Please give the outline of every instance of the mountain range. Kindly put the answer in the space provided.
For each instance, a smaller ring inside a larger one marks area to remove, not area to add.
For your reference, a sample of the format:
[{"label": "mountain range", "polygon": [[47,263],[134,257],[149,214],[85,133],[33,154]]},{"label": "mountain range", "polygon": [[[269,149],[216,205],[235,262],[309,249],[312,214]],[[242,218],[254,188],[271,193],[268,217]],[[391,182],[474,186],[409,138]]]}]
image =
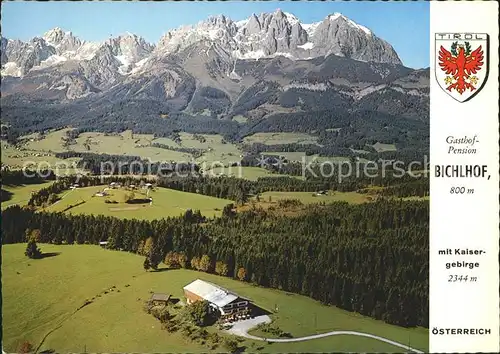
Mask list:
[{"label": "mountain range", "polygon": [[[130,33],[111,38],[100,43],[85,41],[62,29],[55,28],[27,42],[1,38],[2,105],[7,109],[1,118],[16,128],[44,129],[62,125],[85,125],[89,128],[105,128],[109,120],[121,122],[120,128],[140,129],[158,119],[159,111],[192,120],[181,124],[183,129],[205,126],[207,130],[248,130],[250,126],[263,126],[262,120],[275,119],[275,115],[282,115],[311,114],[318,111],[335,110],[349,115],[361,111],[373,111],[399,118],[428,122],[429,73],[427,69],[415,70],[404,66],[393,47],[367,28],[338,13],[328,15],[320,22],[305,24],[292,14],[277,10],[271,13],[253,14],[248,19],[236,22],[223,15],[212,17],[193,26],[184,26],[168,32],[155,44],[149,43],[141,37]],[[156,122],[152,125],[178,129],[176,124]],[[38,109],[31,120],[28,113],[34,104]],[[45,117],[40,111],[51,111],[52,118]],[[246,123],[233,121],[236,116],[242,116]]]}]

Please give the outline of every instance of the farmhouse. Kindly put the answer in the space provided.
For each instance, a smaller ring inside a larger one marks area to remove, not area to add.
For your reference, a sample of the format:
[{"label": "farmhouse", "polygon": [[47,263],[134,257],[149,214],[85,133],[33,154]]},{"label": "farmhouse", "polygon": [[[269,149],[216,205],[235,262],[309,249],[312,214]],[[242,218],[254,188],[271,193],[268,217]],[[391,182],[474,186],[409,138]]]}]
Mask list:
[{"label": "farmhouse", "polygon": [[235,321],[234,320],[249,318],[251,314],[249,301],[214,284],[198,279],[182,288],[188,304],[191,304],[197,301],[204,300],[208,301],[212,308],[220,313],[221,320]]}]

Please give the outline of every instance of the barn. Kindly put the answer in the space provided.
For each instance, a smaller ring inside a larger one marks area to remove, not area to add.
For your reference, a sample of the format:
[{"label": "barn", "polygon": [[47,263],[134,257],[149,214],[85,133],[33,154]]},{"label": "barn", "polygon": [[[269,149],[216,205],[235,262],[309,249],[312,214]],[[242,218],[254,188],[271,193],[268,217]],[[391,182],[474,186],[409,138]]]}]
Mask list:
[{"label": "barn", "polygon": [[221,320],[233,321],[241,319],[251,318],[250,301],[216,285],[199,279],[197,279],[183,288],[187,303],[191,304],[197,301],[207,300],[213,309],[219,312]]}]

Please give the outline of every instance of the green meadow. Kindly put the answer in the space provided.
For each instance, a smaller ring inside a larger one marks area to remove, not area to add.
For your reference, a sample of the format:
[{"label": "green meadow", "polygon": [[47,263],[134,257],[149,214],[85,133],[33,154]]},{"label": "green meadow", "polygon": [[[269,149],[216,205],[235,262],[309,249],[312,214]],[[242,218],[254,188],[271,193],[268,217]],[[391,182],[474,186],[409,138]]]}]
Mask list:
[{"label": "green meadow", "polygon": [[[201,134],[197,135],[181,132],[177,141],[170,138],[156,138],[151,134],[136,134],[129,130],[121,133],[111,134],[96,132],[89,132],[81,133],[72,144],[64,145],[66,134],[72,128],[67,128],[50,132],[43,136],[39,134],[32,134],[21,138],[22,142],[21,147],[28,156],[39,154],[51,154],[47,158],[53,163],[62,161],[52,156],[53,153],[66,151],[85,152],[100,154],[125,155],[139,156],[152,161],[179,161],[188,162],[194,160],[198,163],[212,164],[214,162],[219,162],[225,165],[239,161],[242,153],[237,145],[224,141],[222,135],[214,134]],[[6,154],[2,154],[2,158],[6,163],[20,165],[24,162],[18,153],[14,150]],[[201,156],[196,158],[190,153],[174,150],[184,148],[203,150]],[[169,149],[153,146],[153,144],[161,144],[169,147]]]},{"label": "green meadow", "polygon": [[260,143],[268,145],[290,144],[294,143],[303,144],[316,144],[318,137],[304,133],[279,132],[275,133],[268,132],[270,133],[256,133],[252,135],[245,137],[243,141],[247,144]]},{"label": "green meadow", "polygon": [[[160,323],[142,310],[143,301],[150,297],[151,292],[168,293],[184,302],[182,287],[198,278],[215,283],[251,300],[257,305],[268,310],[279,309],[270,315],[277,326],[297,337],[337,330],[350,330],[373,334],[403,343],[424,351],[428,351],[428,330],[420,328],[402,328],[322,304],[303,296],[260,287],[228,278],[189,270],[168,270],[148,273],[142,268],[143,257],[130,253],[107,250],[91,245],[59,245],[39,244],[43,253],[52,253],[51,257],[33,260],[24,256],[25,243],[2,246],[3,343],[6,352],[16,352],[23,341],[28,341],[41,351],[52,350],[59,352],[210,352],[207,347],[190,341],[178,333],[170,333],[160,328]],[[241,344],[247,352],[281,353],[286,352],[401,352],[402,349],[374,339],[343,335],[294,343],[269,343],[244,339]],[[224,347],[219,347],[213,352],[224,352]],[[87,306],[81,307],[86,301],[91,301]],[[213,326],[208,331],[218,331]]]},{"label": "green meadow", "polygon": [[52,184],[52,182],[47,182],[39,184],[13,185],[12,186],[8,185],[2,185],[2,189],[12,193],[9,199],[1,203],[1,208],[2,210],[12,205],[18,205],[22,206],[26,205],[31,197],[31,193],[35,192]]},{"label": "green meadow", "polygon": [[[111,216],[121,218],[151,220],[179,216],[184,213],[189,209],[195,210],[200,210],[201,214],[207,217],[220,216],[225,205],[233,203],[231,200],[223,199],[192,193],[185,192],[164,188],[156,188],[150,192],[148,197],[145,191],[134,191],[135,199],[145,199],[150,197],[153,199],[151,204],[148,202],[133,204],[125,203],[125,197],[133,191],[123,189],[109,189],[105,190],[106,196],[97,196],[97,192],[103,192],[106,186],[89,187],[79,188],[63,192],[58,196],[62,199],[44,209],[45,211],[52,212],[63,212],[71,214],[87,214]],[[115,203],[106,203],[105,200],[117,202]]]},{"label": "green meadow", "polygon": [[204,172],[207,176],[226,176],[246,179],[248,180],[255,181],[259,178],[264,177],[289,177],[302,179],[302,176],[293,176],[281,174],[273,173],[266,169],[259,167],[229,166],[231,167],[216,167]]},{"label": "green meadow", "polygon": [[341,201],[347,201],[348,203],[357,204],[371,201],[373,199],[370,195],[354,192],[349,192],[327,191],[327,194],[323,195],[318,195],[312,192],[276,192],[272,191],[270,192],[265,192],[259,195],[260,201],[270,201],[275,202],[281,200],[292,199],[296,199],[304,204],[327,203],[331,203]]}]

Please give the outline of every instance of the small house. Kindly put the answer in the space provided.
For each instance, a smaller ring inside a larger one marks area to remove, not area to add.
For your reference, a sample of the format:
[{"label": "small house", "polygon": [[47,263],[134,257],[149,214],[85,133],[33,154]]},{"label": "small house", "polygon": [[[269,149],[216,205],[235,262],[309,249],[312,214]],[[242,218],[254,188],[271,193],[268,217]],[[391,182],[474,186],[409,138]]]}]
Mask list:
[{"label": "small house", "polygon": [[149,304],[152,306],[166,306],[168,303],[171,297],[172,296],[168,294],[154,293],[151,297],[149,301]]}]

